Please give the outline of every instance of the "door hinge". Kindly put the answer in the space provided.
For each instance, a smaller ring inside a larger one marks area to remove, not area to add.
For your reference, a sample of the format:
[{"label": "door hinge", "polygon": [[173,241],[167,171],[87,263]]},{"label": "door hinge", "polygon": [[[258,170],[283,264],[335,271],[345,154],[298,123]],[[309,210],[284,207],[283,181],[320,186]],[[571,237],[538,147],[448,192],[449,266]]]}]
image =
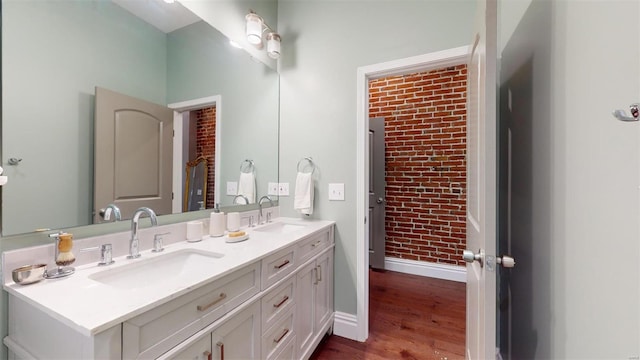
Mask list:
[{"label": "door hinge", "polygon": [[174,200],[174,194],[172,191],[172,200]]}]

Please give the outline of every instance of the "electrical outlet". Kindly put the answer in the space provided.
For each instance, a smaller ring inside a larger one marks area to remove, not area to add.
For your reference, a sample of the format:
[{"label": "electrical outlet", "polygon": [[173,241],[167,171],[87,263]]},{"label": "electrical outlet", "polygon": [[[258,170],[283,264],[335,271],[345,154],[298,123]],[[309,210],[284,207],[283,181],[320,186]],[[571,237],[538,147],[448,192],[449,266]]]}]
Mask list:
[{"label": "electrical outlet", "polygon": [[281,196],[289,196],[289,183],[287,182],[285,183],[279,183],[278,188],[278,195]]},{"label": "electrical outlet", "polygon": [[345,199],[344,183],[331,183],[329,184],[328,185],[328,197],[330,201],[344,201]]},{"label": "electrical outlet", "polygon": [[238,187],[238,183],[236,182],[227,182],[226,193],[226,195],[230,195],[234,196],[237,195]]},{"label": "electrical outlet", "polygon": [[279,192],[278,190],[279,184],[274,182],[269,182],[268,185],[268,195],[275,196],[277,196]]}]

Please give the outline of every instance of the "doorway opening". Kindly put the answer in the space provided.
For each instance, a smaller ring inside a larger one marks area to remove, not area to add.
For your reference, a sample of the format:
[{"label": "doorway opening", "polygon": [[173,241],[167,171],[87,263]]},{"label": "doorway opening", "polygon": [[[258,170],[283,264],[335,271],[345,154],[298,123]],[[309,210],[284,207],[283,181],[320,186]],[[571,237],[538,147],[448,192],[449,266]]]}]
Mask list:
[{"label": "doorway opening", "polygon": [[[357,79],[357,102],[357,148],[358,154],[357,165],[358,202],[357,209],[358,217],[364,220],[357,228],[357,311],[355,325],[356,329],[349,329],[344,333],[350,333],[355,340],[364,341],[368,338],[369,324],[369,248],[370,228],[368,223],[369,201],[369,182],[370,164],[369,123],[371,95],[369,85],[370,81],[380,79],[432,71],[438,69],[445,69],[467,63],[468,46],[462,47],[414,57],[359,68]],[[434,163],[432,171],[441,172],[448,166],[446,156],[433,154],[429,160]],[[455,255],[459,241],[451,248],[448,243],[444,248],[448,248],[447,261],[443,266],[458,262]],[[336,332],[344,330],[339,327],[346,324],[336,324]],[[403,244],[397,248],[404,249],[412,249],[407,245]],[[443,273],[451,272],[448,268],[443,267]],[[403,259],[405,263],[409,261],[417,261],[414,259]],[[422,187],[422,192],[426,194],[426,188]],[[409,253],[403,249],[406,258]],[[449,186],[449,190],[454,190],[454,186]]]},{"label": "doorway opening", "polygon": [[[374,142],[375,137],[370,136],[371,171],[369,184],[377,185],[376,178],[384,175],[383,190],[374,203],[384,207],[384,219],[370,217],[370,243],[375,243],[379,237],[384,247],[385,264],[375,264],[372,256],[369,263],[372,268],[393,270],[435,277],[443,277],[429,269],[421,269],[432,264],[464,266],[464,262],[459,255],[465,248],[466,218],[466,63],[430,70],[401,75],[392,75],[369,80],[369,117],[371,129],[378,122],[382,122],[383,130],[384,151],[379,151]],[[381,235],[373,229],[382,228],[373,224],[378,221],[384,221]],[[385,165],[377,169],[378,162]],[[372,197],[368,206],[372,206]],[[379,162],[377,156],[383,157]]]},{"label": "doorway opening", "polygon": [[183,208],[186,180],[185,166],[189,162],[201,156],[207,159],[208,165],[206,199],[202,199],[202,207],[206,209],[213,208],[215,203],[220,200],[220,152],[222,139],[221,96],[217,95],[177,103],[169,104],[168,107],[174,110],[174,130],[173,189],[174,197],[172,205],[174,213],[181,213]]}]

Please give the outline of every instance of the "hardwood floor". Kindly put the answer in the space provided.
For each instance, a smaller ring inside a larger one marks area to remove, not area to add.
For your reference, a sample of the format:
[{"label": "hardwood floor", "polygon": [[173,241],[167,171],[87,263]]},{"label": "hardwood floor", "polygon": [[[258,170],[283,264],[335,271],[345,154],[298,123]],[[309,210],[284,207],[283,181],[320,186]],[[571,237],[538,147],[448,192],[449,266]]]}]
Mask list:
[{"label": "hardwood floor", "polygon": [[465,327],[466,295],[465,284],[461,283],[387,271],[372,271],[370,273],[370,286],[369,339],[364,343],[350,340],[333,335],[324,339],[310,359],[314,360],[333,359],[436,359],[441,360],[464,359],[465,341]]}]

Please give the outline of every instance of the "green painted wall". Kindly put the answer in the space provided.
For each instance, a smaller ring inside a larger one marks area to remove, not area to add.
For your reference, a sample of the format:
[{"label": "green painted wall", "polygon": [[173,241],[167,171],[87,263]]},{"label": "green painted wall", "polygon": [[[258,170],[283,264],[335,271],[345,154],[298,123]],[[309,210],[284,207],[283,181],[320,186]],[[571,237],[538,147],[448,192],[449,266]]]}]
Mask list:
[{"label": "green painted wall", "polygon": [[[474,1],[411,1],[407,0],[387,1],[292,1],[279,1],[278,28],[283,38],[282,58],[280,62],[281,82],[280,181],[295,184],[296,164],[303,157],[312,156],[319,169],[314,218],[336,220],[335,285],[335,311],[356,315],[356,225],[364,220],[356,218],[356,72],[359,67],[471,44],[473,22],[476,6]],[[345,182],[346,201],[327,201],[328,183]],[[299,216],[293,209],[293,197],[280,197],[281,213],[290,216]]]}]

